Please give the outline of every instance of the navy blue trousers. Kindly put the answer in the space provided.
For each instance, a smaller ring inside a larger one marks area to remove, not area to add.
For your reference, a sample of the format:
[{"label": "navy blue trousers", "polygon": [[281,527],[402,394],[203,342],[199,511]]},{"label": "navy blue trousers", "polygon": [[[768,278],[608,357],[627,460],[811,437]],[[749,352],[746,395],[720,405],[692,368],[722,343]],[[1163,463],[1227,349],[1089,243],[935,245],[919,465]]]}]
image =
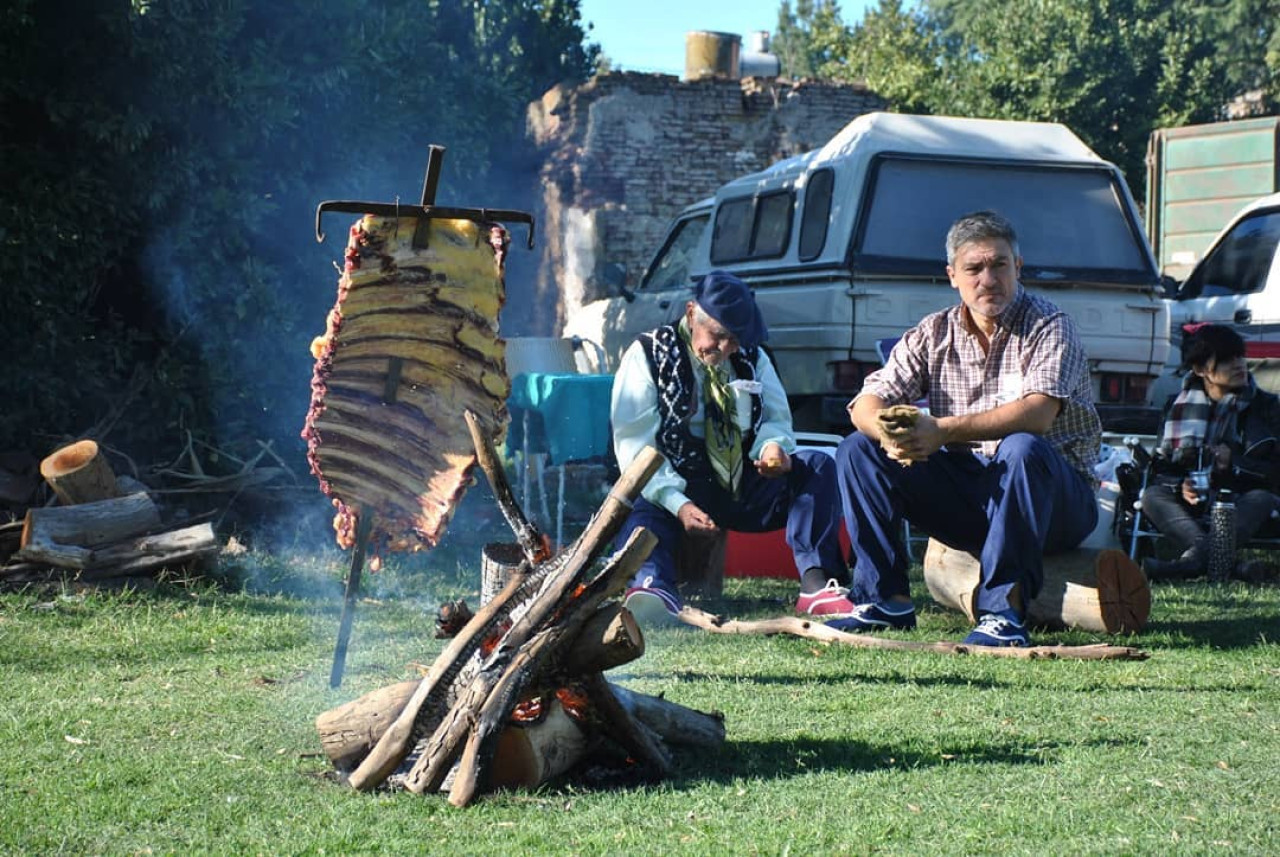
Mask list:
[{"label": "navy blue trousers", "polygon": [[[713,480],[689,483],[684,491],[691,501],[709,515],[721,529],[743,532],[766,532],[786,527],[786,538],[800,573],[811,567],[820,567],[842,580],[848,571],[839,544],[839,502],[835,461],[826,451],[800,450],[791,455],[792,470],[782,478],[764,479],[747,461],[744,468],[740,493],[737,501]],[[643,526],[657,537],[657,544],[630,584],[642,586],[649,577],[672,592],[677,592],[677,554],[684,529],[677,517],[642,498],[637,500],[616,541],[623,545],[633,530]]]},{"label": "navy blue trousers", "polygon": [[993,459],[968,451],[941,451],[908,467],[890,459],[876,440],[855,431],[839,446],[836,455],[845,520],[851,538],[855,565],[851,597],[856,603],[881,602],[893,596],[910,596],[907,575],[908,559],[902,543],[902,519],[951,547],[975,554],[980,559],[981,579],[974,610],[983,613],[1014,609],[1024,614],[1024,604],[1010,604],[1010,589],[1020,583],[1024,602],[1034,598],[1043,583],[1042,555],[1074,548],[1094,530],[1098,516],[1096,498],[1092,487],[1053,446],[1037,435],[1019,432],[1003,439]]}]

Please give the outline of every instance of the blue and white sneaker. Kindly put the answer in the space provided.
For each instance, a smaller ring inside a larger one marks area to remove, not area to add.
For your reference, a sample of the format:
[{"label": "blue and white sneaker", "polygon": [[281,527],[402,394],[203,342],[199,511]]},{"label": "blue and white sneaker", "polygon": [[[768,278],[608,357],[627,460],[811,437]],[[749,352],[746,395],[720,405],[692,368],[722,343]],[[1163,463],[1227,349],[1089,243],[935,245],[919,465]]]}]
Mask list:
[{"label": "blue and white sneaker", "polygon": [[630,611],[642,628],[669,627],[681,624],[678,615],[682,606],[679,596],[667,589],[651,577],[647,577],[640,586],[628,588],[622,605]]},{"label": "blue and white sneaker", "polygon": [[1030,639],[1024,621],[1012,610],[982,614],[976,626],[963,641],[964,644],[997,647],[1024,647],[1030,645]]},{"label": "blue and white sneaker", "polygon": [[824,624],[837,630],[855,633],[887,629],[910,630],[916,628],[916,615],[913,605],[902,605],[883,602],[856,605],[847,617],[828,621]]}]

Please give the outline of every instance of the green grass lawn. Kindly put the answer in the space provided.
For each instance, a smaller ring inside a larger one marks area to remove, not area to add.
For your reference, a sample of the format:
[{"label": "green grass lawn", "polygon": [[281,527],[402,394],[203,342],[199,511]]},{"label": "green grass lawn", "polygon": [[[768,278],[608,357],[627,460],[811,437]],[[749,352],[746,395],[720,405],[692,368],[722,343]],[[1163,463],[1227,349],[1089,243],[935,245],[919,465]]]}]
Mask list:
[{"label": "green grass lawn", "polygon": [[[600,854],[916,854],[1033,854],[1280,854],[1280,587],[1158,585],[1149,629],[1120,641],[1151,652],[1145,662],[1029,661],[823,646],[803,639],[726,636],[677,629],[651,634],[647,655],[611,676],[630,687],[725,716],[729,741],[718,751],[678,755],[676,774],[659,785],[579,778],[531,793],[496,794],[460,811],[438,796],[355,792],[334,782],[312,726],[315,715],[376,688],[415,676],[443,645],[433,638],[435,605],[461,595],[475,604],[478,571],[396,567],[370,579],[370,598],[359,606],[344,685],[331,691],[328,678],[340,604],[338,557],[256,565],[250,556],[228,571],[255,582],[236,593],[208,586],[119,595],[22,594],[0,595],[0,852],[16,854]],[[720,612],[753,619],[789,612],[795,588],[785,581],[730,581]],[[933,608],[917,582],[920,628],[900,639],[959,639],[968,629],[963,616]],[[1036,642],[1094,643],[1092,634],[1039,633]]]}]

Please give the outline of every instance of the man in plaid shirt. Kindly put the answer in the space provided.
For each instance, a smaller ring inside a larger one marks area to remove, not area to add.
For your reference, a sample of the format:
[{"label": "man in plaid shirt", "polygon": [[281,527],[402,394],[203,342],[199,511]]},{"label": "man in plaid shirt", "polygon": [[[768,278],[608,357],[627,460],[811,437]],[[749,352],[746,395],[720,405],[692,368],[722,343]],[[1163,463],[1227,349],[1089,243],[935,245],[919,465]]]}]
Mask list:
[{"label": "man in plaid shirt", "polygon": [[[1100,448],[1101,424],[1092,402],[1086,356],[1072,320],[1050,302],[1026,292],[1019,280],[1022,262],[1013,225],[995,212],[981,211],[957,219],[946,236],[947,273],[961,303],[928,316],[901,337],[882,368],[871,374],[848,408],[855,431],[838,448],[837,459],[844,513],[856,560],[849,617],[828,624],[852,631],[915,627],[901,527],[904,518],[942,542],[980,557],[981,580],[974,607],[980,621],[964,642],[996,646],[1029,645],[1024,609],[1043,583],[1042,555],[1072,548],[1088,536],[1098,522],[1093,469]],[[890,436],[882,430],[878,415],[888,407],[926,398],[928,406],[907,434]]]}]

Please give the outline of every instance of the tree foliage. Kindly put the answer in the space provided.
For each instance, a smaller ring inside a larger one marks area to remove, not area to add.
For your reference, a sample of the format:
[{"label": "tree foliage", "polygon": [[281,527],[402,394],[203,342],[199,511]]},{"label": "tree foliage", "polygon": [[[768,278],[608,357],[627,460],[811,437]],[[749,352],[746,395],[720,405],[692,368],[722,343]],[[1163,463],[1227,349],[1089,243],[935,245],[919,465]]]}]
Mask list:
[{"label": "tree foliage", "polygon": [[836,80],[862,80],[901,111],[1066,123],[1099,153],[1121,166],[1133,186],[1141,188],[1146,141],[1152,129],[1224,118],[1227,103],[1235,96],[1257,89],[1272,94],[1270,105],[1280,104],[1274,97],[1280,68],[1279,0],[1223,0],[1208,4],[1183,0],[930,0],[917,4],[880,0],[857,25],[847,25],[836,16],[820,17],[811,4],[783,5],[782,12],[791,16],[792,53],[816,64],[816,73]]},{"label": "tree foliage", "polygon": [[228,447],[279,438],[296,443],[308,396],[310,337],[322,331],[345,231],[335,217],[330,242],[318,248],[311,233],[315,204],[324,198],[417,201],[429,142],[449,147],[439,199],[451,204],[521,207],[531,202],[523,129],[525,104],[559,80],[590,75],[599,48],[585,43],[576,0],[38,0],[12,0],[0,17],[0,180],[0,277],[11,301],[0,322],[6,368],[0,449],[20,447],[42,455],[51,443],[90,431],[149,460],[181,442],[185,431]]},{"label": "tree foliage", "polygon": [[789,0],[782,0],[776,31],[771,42],[771,50],[779,57],[782,75],[794,79],[828,76],[824,69],[833,60],[833,52],[840,49],[844,35],[838,3],[834,0],[796,0],[794,10]]}]

